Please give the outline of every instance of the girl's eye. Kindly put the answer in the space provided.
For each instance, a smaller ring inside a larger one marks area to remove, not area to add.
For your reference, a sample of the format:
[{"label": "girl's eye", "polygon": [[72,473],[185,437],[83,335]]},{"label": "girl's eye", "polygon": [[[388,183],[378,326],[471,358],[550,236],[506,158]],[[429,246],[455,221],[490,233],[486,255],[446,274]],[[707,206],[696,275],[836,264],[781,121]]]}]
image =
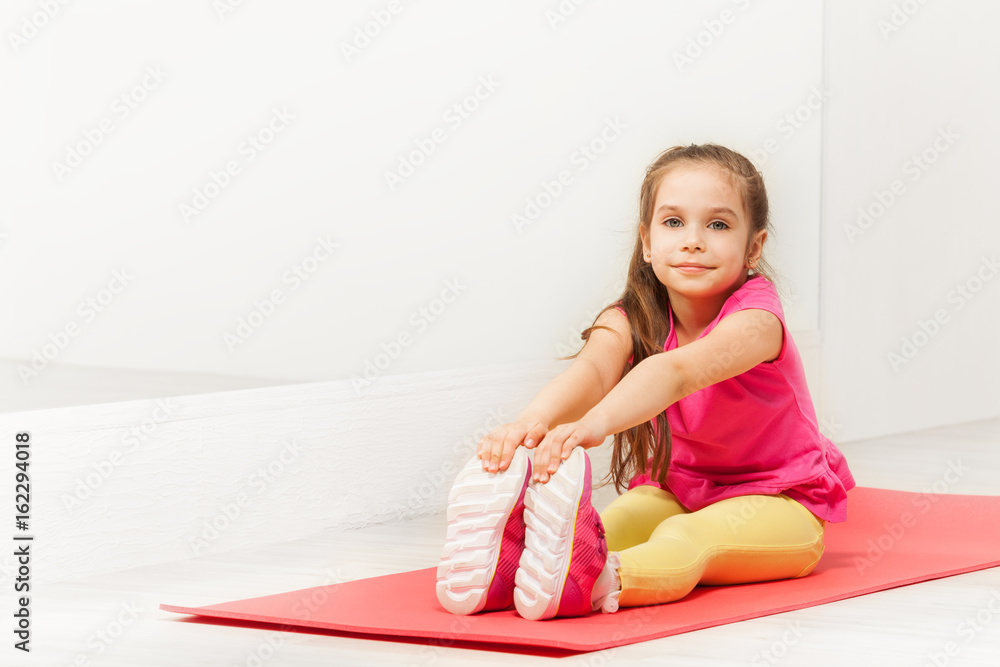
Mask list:
[{"label": "girl's eye", "polygon": [[721,229],[728,228],[728,225],[724,222],[720,220],[716,220],[711,223],[710,222],[710,226],[715,224],[717,223],[723,227],[717,227],[714,229]]},{"label": "girl's eye", "polygon": [[677,218],[673,217],[665,220],[664,223],[668,226],[672,227],[677,226],[670,223],[675,222],[682,224],[684,224]]}]

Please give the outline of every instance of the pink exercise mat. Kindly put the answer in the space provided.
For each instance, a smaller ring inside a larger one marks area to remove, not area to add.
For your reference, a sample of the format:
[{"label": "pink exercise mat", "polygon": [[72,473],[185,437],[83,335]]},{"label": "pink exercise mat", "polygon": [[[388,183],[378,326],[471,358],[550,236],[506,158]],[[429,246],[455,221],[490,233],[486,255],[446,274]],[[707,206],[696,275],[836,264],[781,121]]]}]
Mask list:
[{"label": "pink exercise mat", "polygon": [[163,610],[199,616],[208,622],[250,622],[283,625],[283,629],[332,631],[375,639],[450,646],[478,647],[513,652],[575,652],[599,650],[825,603],[896,587],[1000,565],[1000,496],[936,495],[857,487],[849,492],[849,521],[826,526],[826,552],[816,569],[805,578],[729,586],[700,586],[682,600],[662,605],[620,609],[616,614],[593,613],[585,617],[532,621],[523,619],[513,610],[465,616],[452,615],[439,606],[435,593],[435,566],[408,572],[199,607],[160,604]]}]

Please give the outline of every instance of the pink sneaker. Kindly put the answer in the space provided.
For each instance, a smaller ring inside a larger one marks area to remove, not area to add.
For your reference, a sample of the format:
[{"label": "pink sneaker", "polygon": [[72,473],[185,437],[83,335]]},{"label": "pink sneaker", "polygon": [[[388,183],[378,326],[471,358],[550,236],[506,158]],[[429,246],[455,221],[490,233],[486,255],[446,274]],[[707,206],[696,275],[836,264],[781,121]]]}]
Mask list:
[{"label": "pink sneaker", "polygon": [[496,473],[483,471],[481,460],[475,455],[458,474],[450,492],[447,513],[448,524],[446,541],[437,571],[436,591],[439,602],[449,612],[462,615],[509,608],[513,602],[514,578],[524,544],[525,528],[523,516],[525,495],[531,475],[531,457],[523,447],[518,447],[507,470]]},{"label": "pink sneaker", "polygon": [[525,545],[515,578],[514,602],[518,613],[526,619],[539,620],[562,616],[581,616],[593,611],[591,599],[595,582],[605,566],[608,551],[602,521],[590,501],[592,484],[590,460],[583,449],[577,447],[546,483],[531,483],[525,497],[525,518],[526,530]]}]

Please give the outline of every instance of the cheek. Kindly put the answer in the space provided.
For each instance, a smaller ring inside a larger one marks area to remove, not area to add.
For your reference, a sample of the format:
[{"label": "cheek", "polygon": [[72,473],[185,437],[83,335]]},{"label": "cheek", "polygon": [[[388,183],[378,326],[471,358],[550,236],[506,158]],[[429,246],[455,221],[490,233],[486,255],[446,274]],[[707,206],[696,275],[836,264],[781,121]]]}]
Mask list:
[{"label": "cheek", "polygon": [[727,274],[731,273],[735,274],[742,270],[744,263],[744,257],[740,249],[728,249],[724,252],[719,252],[715,255],[718,261],[726,266]]},{"label": "cheek", "polygon": [[721,248],[720,249],[720,255],[724,256],[727,259],[735,261],[742,261],[745,256],[745,248],[738,244],[728,244]]},{"label": "cheek", "polygon": [[651,235],[652,245],[654,247],[666,248],[672,246],[677,243],[678,235],[676,228],[672,228],[661,226]]}]

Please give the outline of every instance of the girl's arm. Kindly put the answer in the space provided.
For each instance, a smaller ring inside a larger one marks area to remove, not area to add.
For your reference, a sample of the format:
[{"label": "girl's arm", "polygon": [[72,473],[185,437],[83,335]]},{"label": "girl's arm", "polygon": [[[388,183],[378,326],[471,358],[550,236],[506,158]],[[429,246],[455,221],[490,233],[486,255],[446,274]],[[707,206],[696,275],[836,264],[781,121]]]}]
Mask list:
[{"label": "girl's arm", "polygon": [[611,331],[600,329],[593,330],[584,347],[571,365],[543,387],[513,423],[498,428],[480,441],[477,453],[489,470],[505,470],[512,459],[514,450],[524,442],[526,447],[533,448],[541,441],[548,430],[558,425],[579,420],[605,397],[620,377],[632,352],[631,330],[626,319],[617,309],[611,309],[601,314],[594,324],[611,327]]},{"label": "girl's arm", "polygon": [[588,448],[602,444],[606,437],[651,420],[668,407],[682,398],[703,388],[745,372],[759,364],[777,357],[783,345],[783,327],[776,315],[760,309],[746,309],[727,315],[707,336],[675,349],[646,358],[632,369],[604,398],[578,421],[560,426],[547,433],[535,454],[533,476],[544,483],[557,468],[561,460],[565,460],[576,445]]},{"label": "girl's arm", "polygon": [[550,427],[578,420],[603,399],[618,381],[632,352],[631,330],[625,316],[615,309],[603,312],[594,325],[611,327],[612,331],[601,329],[593,330],[584,347],[570,366],[541,390],[521,415],[535,417]]},{"label": "girl's arm", "polygon": [[683,346],[645,359],[638,365],[586,415],[602,426],[608,434],[614,434],[650,420],[671,405],[686,396],[708,386],[736,376],[778,356],[783,345],[783,328],[779,319],[772,313],[759,309],[746,309],[729,314],[706,336]]}]

